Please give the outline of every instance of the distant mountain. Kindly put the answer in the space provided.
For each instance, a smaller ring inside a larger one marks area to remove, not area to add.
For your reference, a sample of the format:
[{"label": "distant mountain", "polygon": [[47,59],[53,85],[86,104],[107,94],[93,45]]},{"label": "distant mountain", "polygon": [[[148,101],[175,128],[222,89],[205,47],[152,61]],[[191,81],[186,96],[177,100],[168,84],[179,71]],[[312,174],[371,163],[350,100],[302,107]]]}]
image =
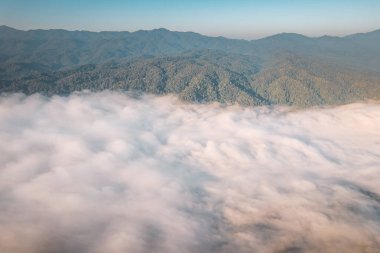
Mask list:
[{"label": "distant mountain", "polygon": [[380,29],[374,31],[366,33],[361,33],[350,35],[343,37],[346,39],[360,43],[365,42],[365,43],[369,41],[373,41],[374,42],[380,40]]},{"label": "distant mountain", "polygon": [[380,71],[380,39],[375,36],[371,36],[367,39],[363,36],[355,35],[344,37],[323,36],[318,38],[311,38],[297,34],[287,34],[285,33],[272,36],[262,39],[253,42],[258,50],[264,52],[260,55],[265,58],[273,52],[277,52],[280,50],[288,51],[300,55],[315,59],[322,60],[327,63],[338,65],[343,67],[372,71]]},{"label": "distant mountain", "polygon": [[207,37],[193,32],[174,32],[164,29],[156,29],[151,31],[123,32],[96,32],[76,31],[54,30],[38,30],[22,31],[3,26],[0,30],[0,58],[3,63],[26,62],[35,62],[41,64],[50,66],[55,70],[91,63],[99,64],[111,60],[144,56],[171,55],[185,51],[195,49],[209,49],[224,50],[230,52],[242,52],[251,51],[252,47],[250,42],[242,40],[233,40],[222,38]]},{"label": "distant mountain", "polygon": [[349,41],[361,46],[361,47],[369,49],[369,51],[373,52],[373,51],[377,53],[379,56],[380,52],[380,48],[379,44],[380,38],[380,29],[372,32],[356,34],[344,37],[344,39],[349,40]]},{"label": "distant mountain", "polygon": [[357,34],[344,37],[325,36],[318,38],[312,38],[297,34],[284,33],[253,41],[237,40],[220,37],[210,37],[191,32],[174,32],[164,29],[158,29],[150,31],[124,32],[98,32],[51,30],[40,30],[22,31],[0,25],[0,92],[24,92],[28,94],[38,92],[49,94],[66,94],[77,90],[88,89],[96,91],[106,89],[132,90],[158,94],[174,93],[184,100],[189,101],[206,102],[215,101],[248,105],[281,104],[304,106],[327,104],[339,104],[368,99],[380,99],[380,30],[364,34]]}]

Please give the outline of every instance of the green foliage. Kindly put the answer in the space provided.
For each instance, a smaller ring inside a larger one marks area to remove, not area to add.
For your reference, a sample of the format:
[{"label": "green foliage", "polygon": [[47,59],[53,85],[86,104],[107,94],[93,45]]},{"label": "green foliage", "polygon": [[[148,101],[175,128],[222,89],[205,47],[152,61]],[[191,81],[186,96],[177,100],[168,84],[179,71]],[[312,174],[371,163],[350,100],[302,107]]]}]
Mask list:
[{"label": "green foliage", "polygon": [[212,38],[193,33],[170,32],[164,29],[131,33],[125,32],[70,32],[62,30],[38,30],[24,32],[9,28],[0,27],[0,92],[23,92],[27,94],[38,92],[49,95],[64,94],[86,89],[96,91],[107,89],[116,90],[127,90],[159,94],[175,93],[184,101],[235,103],[247,105],[285,104],[299,106],[309,106],[325,104],[340,104],[366,99],[380,99],[380,50],[373,41],[379,42],[379,32],[363,35],[350,36],[345,38],[325,37],[314,39],[294,34],[282,34],[255,41],[232,40],[223,38]]}]

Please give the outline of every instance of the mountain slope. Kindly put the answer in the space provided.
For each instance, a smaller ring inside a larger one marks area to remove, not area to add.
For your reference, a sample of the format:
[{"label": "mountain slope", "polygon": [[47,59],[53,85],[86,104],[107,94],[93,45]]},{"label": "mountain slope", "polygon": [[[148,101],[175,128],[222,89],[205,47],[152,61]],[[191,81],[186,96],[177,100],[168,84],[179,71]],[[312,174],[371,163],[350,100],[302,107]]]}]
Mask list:
[{"label": "mountain slope", "polygon": [[365,73],[339,70],[328,65],[289,54],[279,55],[277,61],[271,66],[264,67],[260,59],[237,54],[229,54],[221,51],[203,50],[201,51],[190,51],[177,56],[165,57],[142,58],[121,62],[113,62],[97,65],[86,65],[70,70],[35,74],[8,81],[0,89],[7,92],[20,91],[29,94],[36,92],[42,92],[49,95],[56,94],[66,94],[76,91],[86,89],[95,91],[107,89],[118,90],[130,90],[158,94],[164,94],[175,93],[183,100],[194,102],[209,102],[216,101],[224,103],[238,103],[244,105],[257,105],[284,104],[300,106],[309,106],[325,104],[341,104],[366,99],[380,99],[380,75],[376,73]]},{"label": "mountain slope", "polygon": [[324,36],[319,38],[311,38],[296,34],[280,34],[254,41],[235,40],[218,37],[214,38],[190,32],[172,32],[165,29],[158,29],[150,31],[124,32],[95,32],[55,30],[42,30],[22,31],[2,26],[0,30],[0,92],[23,92],[28,94],[39,92],[50,95],[55,94],[67,94],[74,91],[86,89],[96,91],[106,89],[129,90],[159,94],[175,93],[184,101],[235,103],[246,105],[283,104],[302,106],[309,106],[325,104],[340,104],[369,99],[380,99],[380,44],[379,31],[343,37]]},{"label": "mountain slope", "polygon": [[171,55],[185,51],[195,49],[218,49],[230,52],[246,52],[251,50],[251,43],[243,40],[233,40],[222,38],[216,38],[204,36],[191,32],[172,32],[165,29],[158,29],[150,31],[124,32],[96,32],[76,31],[54,30],[40,30],[20,31],[6,27],[0,28],[0,58],[3,63],[26,62],[33,62],[50,66],[55,70],[86,64],[96,63],[97,64],[112,60],[128,57],[128,58],[145,56]]}]

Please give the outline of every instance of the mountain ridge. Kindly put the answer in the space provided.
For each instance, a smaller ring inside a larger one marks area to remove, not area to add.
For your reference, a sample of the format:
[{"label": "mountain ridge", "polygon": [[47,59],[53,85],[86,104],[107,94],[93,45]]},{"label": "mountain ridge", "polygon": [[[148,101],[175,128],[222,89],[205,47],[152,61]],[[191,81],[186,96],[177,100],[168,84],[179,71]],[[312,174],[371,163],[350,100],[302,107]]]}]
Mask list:
[{"label": "mountain ridge", "polygon": [[0,26],[0,92],[23,92],[29,94],[37,92],[49,95],[64,94],[79,90],[87,89],[95,91],[106,89],[134,90],[157,94],[175,93],[183,100],[194,102],[208,102],[237,103],[245,105],[284,104],[299,106],[311,106],[323,104],[341,104],[366,99],[380,99],[380,43],[379,30],[368,33],[342,37],[325,36],[313,38],[293,33],[283,33],[252,41],[205,36],[192,32],[175,32],[162,28],[147,31],[141,30],[134,32],[108,32],[70,31],[59,29],[22,31],[7,27]]},{"label": "mountain ridge", "polygon": [[140,32],[151,32],[160,31],[176,33],[190,33],[200,35],[205,37],[214,38],[222,38],[232,40],[254,41],[269,38],[274,36],[285,35],[292,35],[301,36],[305,38],[316,39],[324,37],[328,37],[345,38],[354,36],[358,36],[370,34],[380,34],[380,28],[366,32],[359,32],[341,36],[333,35],[327,35],[327,34],[319,36],[310,36],[304,35],[300,33],[290,32],[282,32],[256,39],[231,38],[224,36],[218,36],[204,35],[204,34],[192,31],[182,31],[172,30],[162,27],[150,29],[140,29],[135,31],[119,30],[103,30],[99,31],[81,30],[72,30],[60,28],[61,29],[44,29],[40,28],[24,30],[5,25],[0,25],[0,30],[9,30],[25,32],[36,31],[56,31],[75,32],[98,33],[128,33],[130,34]]}]

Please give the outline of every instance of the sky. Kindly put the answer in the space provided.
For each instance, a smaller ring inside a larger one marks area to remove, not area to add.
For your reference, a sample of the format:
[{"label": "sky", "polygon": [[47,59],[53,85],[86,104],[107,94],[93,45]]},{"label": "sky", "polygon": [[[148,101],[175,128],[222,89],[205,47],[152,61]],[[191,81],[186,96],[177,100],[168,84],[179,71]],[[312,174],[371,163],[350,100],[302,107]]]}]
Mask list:
[{"label": "sky", "polygon": [[192,0],[99,0],[68,0],[64,1],[46,0],[0,0],[0,24],[6,25],[24,30],[33,29],[52,29],[57,28],[71,30],[81,30],[100,31],[104,30],[121,31],[134,31],[142,29],[147,30],[161,27],[178,31],[192,31],[213,36],[222,36],[236,38],[252,39],[284,32],[295,32],[310,36],[333,35],[343,35],[380,29],[380,1],[376,0],[260,0],[204,0],[200,1]]}]

